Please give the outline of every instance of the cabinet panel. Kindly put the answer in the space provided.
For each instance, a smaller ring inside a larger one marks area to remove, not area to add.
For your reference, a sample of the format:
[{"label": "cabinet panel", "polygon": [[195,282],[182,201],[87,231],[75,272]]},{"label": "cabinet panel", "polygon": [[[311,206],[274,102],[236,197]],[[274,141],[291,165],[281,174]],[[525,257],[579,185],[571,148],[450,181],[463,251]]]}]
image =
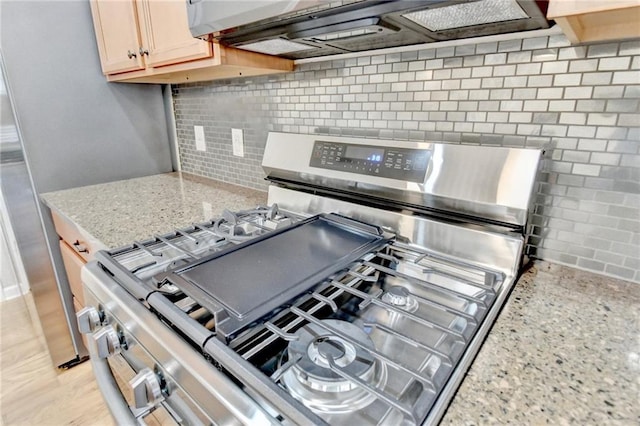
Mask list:
[{"label": "cabinet panel", "polygon": [[85,305],[85,301],[84,296],[81,279],[81,270],[85,263],[83,259],[70,247],[62,239],[60,242],[60,248],[62,257],[71,291],[74,297],[82,307]]},{"label": "cabinet panel", "polygon": [[92,0],[90,2],[103,73],[108,74],[144,69],[144,61],[138,51],[140,47],[135,2],[131,0]]},{"label": "cabinet panel", "polygon": [[184,0],[166,0],[162,1],[146,0],[136,0],[143,49],[147,51],[146,65],[154,67],[210,57],[212,53],[211,43],[197,38],[193,38],[188,27],[187,9]]},{"label": "cabinet panel", "polygon": [[56,232],[68,245],[72,249],[86,262],[92,260],[95,252],[99,249],[103,248],[94,243],[72,222],[66,219],[55,211],[51,209],[51,214]]},{"label": "cabinet panel", "polygon": [[609,40],[615,40],[640,37],[640,2],[636,0],[610,0],[597,2],[593,1],[565,0],[550,0],[547,17],[555,20],[572,43],[578,43]]}]

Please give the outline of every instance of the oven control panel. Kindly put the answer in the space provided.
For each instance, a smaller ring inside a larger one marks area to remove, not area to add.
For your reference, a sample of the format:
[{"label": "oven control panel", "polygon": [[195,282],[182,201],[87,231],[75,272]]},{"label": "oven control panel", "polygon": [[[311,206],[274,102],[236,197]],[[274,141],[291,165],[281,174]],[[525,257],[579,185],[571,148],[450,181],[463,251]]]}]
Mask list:
[{"label": "oven control panel", "polygon": [[427,168],[432,151],[421,149],[390,147],[341,143],[322,141],[315,141],[309,165],[315,167],[394,179],[421,183],[424,181]]}]

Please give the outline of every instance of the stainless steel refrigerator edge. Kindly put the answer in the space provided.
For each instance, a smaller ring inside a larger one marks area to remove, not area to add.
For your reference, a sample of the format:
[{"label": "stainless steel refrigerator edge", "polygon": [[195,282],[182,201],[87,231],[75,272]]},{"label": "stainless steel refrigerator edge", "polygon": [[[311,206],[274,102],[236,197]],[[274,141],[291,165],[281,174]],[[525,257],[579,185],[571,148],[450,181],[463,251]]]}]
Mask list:
[{"label": "stainless steel refrigerator edge", "polygon": [[35,193],[30,171],[25,159],[19,123],[15,115],[13,102],[7,80],[2,52],[0,50],[0,68],[2,85],[0,89],[1,107],[0,111],[2,132],[0,143],[0,184],[7,209],[11,226],[16,238],[18,249],[42,324],[49,351],[55,365],[61,365],[79,360],[87,355],[85,347],[76,343],[80,341],[77,326],[70,321],[73,316],[73,307],[69,288],[58,287],[42,224],[42,214]]},{"label": "stainless steel refrigerator edge", "polygon": [[[21,141],[25,160],[31,174],[32,208],[42,211],[34,228],[43,230],[44,241],[31,243],[51,265],[41,273],[49,284],[46,291],[36,290],[34,282],[30,282],[54,365],[71,365],[87,353],[77,334],[72,302],[56,234],[48,208],[37,198],[40,193],[173,171],[172,158],[162,87],[158,85],[137,85],[108,83],[101,71],[89,2],[63,1],[31,1],[26,2],[2,2],[1,11],[0,39],[6,74],[12,89],[13,106],[21,128]],[[66,329],[69,336],[60,340],[55,339],[57,328]],[[64,317],[51,318],[53,306],[58,306]],[[47,302],[46,295],[56,295],[60,302]]]}]

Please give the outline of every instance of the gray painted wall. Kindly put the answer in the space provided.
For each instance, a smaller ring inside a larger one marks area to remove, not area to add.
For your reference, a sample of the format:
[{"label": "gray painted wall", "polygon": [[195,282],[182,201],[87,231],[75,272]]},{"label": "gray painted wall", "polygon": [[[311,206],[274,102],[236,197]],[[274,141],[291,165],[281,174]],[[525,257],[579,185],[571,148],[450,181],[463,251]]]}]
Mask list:
[{"label": "gray painted wall", "polygon": [[162,98],[161,86],[107,83],[101,71],[92,20],[88,1],[3,1],[0,10],[1,45],[21,127],[23,139],[37,192],[44,192],[171,171],[171,158]]},{"label": "gray painted wall", "polygon": [[[640,283],[640,40],[571,46],[564,36],[558,35],[414,51],[300,65],[295,73],[265,77],[173,86],[182,170],[260,189],[267,188],[260,165],[268,131],[358,136],[389,139],[443,141],[450,143],[546,148],[546,154],[538,184],[528,254]],[[246,158],[232,157],[231,127],[244,129]],[[208,153],[195,151],[193,125],[204,125]]]},{"label": "gray painted wall", "polygon": [[[0,44],[21,130],[24,149],[31,172],[36,194],[75,187],[172,171],[171,153],[161,86],[108,83],[101,71],[95,35],[88,1],[55,1],[2,1],[0,5]],[[86,355],[77,330],[71,296],[58,244],[58,240],[50,215],[43,213],[42,221],[60,295],[77,354]],[[52,277],[43,278],[43,286],[32,282],[36,305],[40,307],[37,288],[50,293],[56,284]],[[43,312],[51,311],[51,303],[43,298],[47,308]],[[39,202],[38,208],[45,213],[47,209]],[[64,350],[57,355],[68,356]]]}]

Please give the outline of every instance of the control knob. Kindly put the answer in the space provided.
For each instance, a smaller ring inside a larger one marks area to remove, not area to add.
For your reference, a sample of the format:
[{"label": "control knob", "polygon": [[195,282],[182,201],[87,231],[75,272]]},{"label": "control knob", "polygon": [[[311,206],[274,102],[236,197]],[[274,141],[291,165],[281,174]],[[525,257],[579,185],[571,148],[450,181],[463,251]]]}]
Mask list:
[{"label": "control knob", "polygon": [[129,383],[132,389],[134,398],[134,404],[136,408],[141,409],[154,406],[163,399],[161,380],[155,372],[149,368],[145,368],[141,370],[131,379]]},{"label": "control knob", "polygon": [[96,344],[98,356],[103,359],[121,352],[121,343],[119,335],[113,327],[109,326],[102,329],[92,335],[92,337]]},{"label": "control knob", "polygon": [[101,325],[103,317],[99,311],[94,307],[88,306],[79,311],[76,315],[77,319],[78,326],[81,333],[86,334],[92,333],[97,327]]}]

